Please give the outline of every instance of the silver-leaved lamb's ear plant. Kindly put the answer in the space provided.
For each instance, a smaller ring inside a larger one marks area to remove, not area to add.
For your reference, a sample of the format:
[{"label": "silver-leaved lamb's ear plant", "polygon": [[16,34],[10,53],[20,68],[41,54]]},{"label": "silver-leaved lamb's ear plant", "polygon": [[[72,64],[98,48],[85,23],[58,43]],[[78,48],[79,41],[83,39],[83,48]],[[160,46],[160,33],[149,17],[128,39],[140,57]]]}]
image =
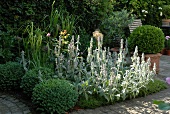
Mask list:
[{"label": "silver-leaved lamb's ear plant", "polygon": [[[55,47],[54,53],[56,57],[55,58],[55,75],[56,73],[55,77],[68,80],[72,82],[75,86],[78,91],[79,85],[86,79],[84,79],[87,73],[85,64],[82,57],[79,57],[79,40],[79,36],[78,36],[76,44],[75,41],[74,36],[72,36],[72,38],[69,44],[68,45],[68,50],[66,54],[63,54],[61,50],[61,39],[59,36],[59,40],[56,42],[58,42]],[[80,92],[80,89],[79,90]]]},{"label": "silver-leaved lamb's ear plant", "polygon": [[102,48],[103,38],[104,37],[98,37],[98,46],[96,49],[92,49],[93,47],[93,38],[91,38],[90,46],[88,49],[88,55],[86,59],[81,57],[79,57],[79,35],[76,40],[76,44],[73,36],[72,39],[69,45],[68,46],[68,51],[67,55],[61,54],[59,42],[55,49],[56,60],[55,58],[56,64],[56,77],[66,79],[71,81],[75,86],[79,92],[80,95],[84,95],[87,100],[90,94],[97,94],[104,97],[108,102],[116,101],[117,100],[121,99],[125,100],[128,97],[132,98],[136,97],[139,93],[139,89],[146,86],[149,82],[153,80],[153,76],[155,75],[155,68],[156,70],[155,64],[152,72],[149,67],[150,65],[150,58],[149,60],[145,62],[144,58],[144,54],[143,53],[141,59],[138,55],[138,51],[137,46],[134,53],[131,59],[132,62],[130,66],[127,66],[126,62],[127,62],[126,56],[128,52],[127,46],[126,44],[124,49],[123,44],[123,40],[121,40],[121,47],[118,54],[116,53],[111,53],[109,47],[108,49],[104,48],[105,49]]}]

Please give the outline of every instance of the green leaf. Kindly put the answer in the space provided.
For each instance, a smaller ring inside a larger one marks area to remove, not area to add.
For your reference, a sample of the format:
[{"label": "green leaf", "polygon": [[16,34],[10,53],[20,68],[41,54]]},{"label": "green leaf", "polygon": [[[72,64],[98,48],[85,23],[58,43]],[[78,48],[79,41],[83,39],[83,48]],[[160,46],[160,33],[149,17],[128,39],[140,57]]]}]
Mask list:
[{"label": "green leaf", "polygon": [[88,100],[88,95],[89,94],[85,93],[85,99]]},{"label": "green leaf", "polygon": [[170,103],[160,103],[158,106],[159,109],[162,110],[170,110]]},{"label": "green leaf", "polygon": [[153,99],[153,104],[160,105],[158,104],[164,103],[164,101],[154,100]]}]

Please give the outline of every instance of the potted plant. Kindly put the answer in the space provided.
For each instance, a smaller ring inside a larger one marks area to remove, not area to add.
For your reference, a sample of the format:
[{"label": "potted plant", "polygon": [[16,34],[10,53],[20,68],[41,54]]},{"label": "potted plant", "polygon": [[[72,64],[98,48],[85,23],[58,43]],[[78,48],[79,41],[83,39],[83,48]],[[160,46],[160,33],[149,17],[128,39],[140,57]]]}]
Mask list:
[{"label": "potted plant", "polygon": [[170,56],[170,36],[166,36],[165,38],[166,38],[165,44],[166,50],[166,54]]},{"label": "potted plant", "polygon": [[151,60],[151,66],[150,68],[152,69],[155,62],[156,64],[156,71],[158,74],[159,70],[159,62],[161,54],[159,53],[164,47],[165,38],[164,35],[163,31],[159,28],[154,26],[148,25],[142,25],[144,26],[140,26],[135,29],[130,35],[128,39],[129,50],[133,51],[137,45],[138,47],[139,53],[145,53],[145,59],[147,60],[149,57]]},{"label": "potted plant", "polygon": [[170,5],[164,5],[162,8],[162,14],[164,15],[162,15],[164,19],[162,19],[162,26],[166,26],[164,27],[169,26],[170,26]]}]

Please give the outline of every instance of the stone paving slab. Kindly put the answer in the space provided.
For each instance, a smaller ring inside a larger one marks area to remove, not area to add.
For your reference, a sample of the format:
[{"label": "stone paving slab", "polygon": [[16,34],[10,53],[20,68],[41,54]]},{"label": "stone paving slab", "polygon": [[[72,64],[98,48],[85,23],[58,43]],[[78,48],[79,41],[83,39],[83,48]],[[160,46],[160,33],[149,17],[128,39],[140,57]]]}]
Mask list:
[{"label": "stone paving slab", "polygon": [[8,95],[2,95],[1,93],[0,98],[0,114],[31,114],[31,113],[28,107],[20,101],[19,100]]},{"label": "stone paving slab", "polygon": [[164,77],[162,78],[170,77],[170,56],[163,55],[162,57],[161,55],[160,62],[160,70],[159,74],[162,76]]}]

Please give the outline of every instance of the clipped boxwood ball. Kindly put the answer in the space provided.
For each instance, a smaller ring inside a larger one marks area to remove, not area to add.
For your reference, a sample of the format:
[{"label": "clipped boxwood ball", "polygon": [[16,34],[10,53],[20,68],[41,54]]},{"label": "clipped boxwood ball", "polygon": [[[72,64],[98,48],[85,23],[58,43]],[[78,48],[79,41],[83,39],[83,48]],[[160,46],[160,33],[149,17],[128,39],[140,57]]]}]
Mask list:
[{"label": "clipped boxwood ball", "polygon": [[65,80],[55,79],[50,79],[36,85],[34,89],[33,90],[32,100],[34,104],[36,104],[38,106],[37,109],[41,110],[41,111],[53,114],[54,113],[61,114],[65,114],[65,110],[66,111],[69,109],[73,108],[76,103],[78,99],[78,92],[77,92],[72,84]]},{"label": "clipped boxwood ball", "polygon": [[0,64],[0,90],[15,90],[20,88],[21,78],[23,77],[24,73],[25,73],[23,68],[22,65],[16,62],[8,62],[5,64]]},{"label": "clipped boxwood ball", "polygon": [[46,80],[52,78],[52,77],[54,73],[53,74],[53,70],[50,69],[45,67],[41,67],[39,68],[35,68],[31,70],[30,70],[27,72],[25,74],[22,78],[21,85],[20,87],[22,88],[24,93],[29,97],[31,97],[33,89],[35,86],[37,84],[41,82],[41,80]]},{"label": "clipped boxwood ball", "polygon": [[164,34],[162,30],[160,28],[149,25],[142,25],[144,26],[137,27],[130,35],[128,39],[129,50],[132,51],[134,51],[135,47],[138,46],[138,49],[139,53],[143,53],[152,54],[159,53],[164,47],[164,43],[165,39]]}]

